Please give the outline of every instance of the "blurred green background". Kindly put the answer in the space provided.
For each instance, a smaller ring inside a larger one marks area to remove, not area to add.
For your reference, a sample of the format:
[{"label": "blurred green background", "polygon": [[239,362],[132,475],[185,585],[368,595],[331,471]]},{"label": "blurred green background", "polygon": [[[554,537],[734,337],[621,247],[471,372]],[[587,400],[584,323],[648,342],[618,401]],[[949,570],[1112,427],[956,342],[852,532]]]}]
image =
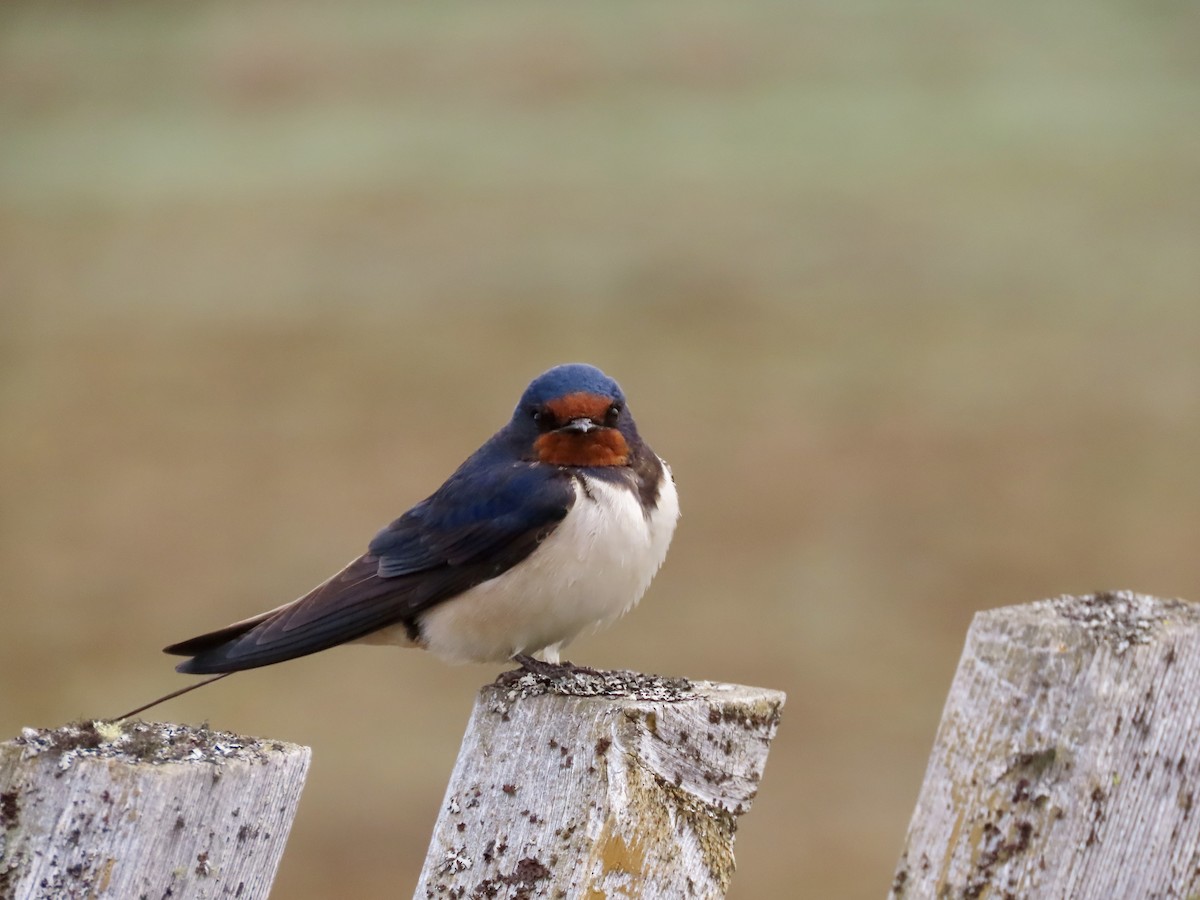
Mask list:
[{"label": "blurred green background", "polygon": [[[886,891],[966,627],[975,609],[1109,587],[1200,598],[1200,11],[1188,2],[934,3],[649,0],[585,5],[355,2],[9,3],[0,6],[0,543],[4,614],[0,643],[0,734],[118,712],[182,683],[159,647],[295,597],[359,553],[375,530],[428,493],[506,418],[528,379],[555,362],[589,360],[621,379],[647,439],[674,467],[685,512],[668,563],[635,615],[571,649],[578,662],[772,686],[790,694],[761,794],[739,833],[734,898],[882,896]],[[312,745],[315,763],[275,894],[282,898],[405,896],[416,876],[475,690],[496,668],[449,668],[413,652],[353,647],[236,677],[154,713]]]}]

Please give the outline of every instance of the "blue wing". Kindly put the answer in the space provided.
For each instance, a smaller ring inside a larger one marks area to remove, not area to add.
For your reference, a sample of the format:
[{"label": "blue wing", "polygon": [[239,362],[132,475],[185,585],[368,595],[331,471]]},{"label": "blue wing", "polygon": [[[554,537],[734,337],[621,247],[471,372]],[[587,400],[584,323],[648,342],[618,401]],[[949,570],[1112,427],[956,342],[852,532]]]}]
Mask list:
[{"label": "blue wing", "polygon": [[486,478],[459,471],[437,492],[378,533],[367,550],[378,558],[378,573],[382,578],[399,577],[443,566],[463,566],[502,552],[506,546],[534,535],[544,536],[565,517],[575,495],[563,475],[523,462],[488,469]]},{"label": "blue wing", "polygon": [[178,671],[198,674],[226,672],[272,664],[361,638],[381,628],[401,624],[417,637],[419,614],[499,574],[526,558],[565,517],[576,497],[569,477],[559,470],[508,460],[488,461],[486,445],[433,494],[377,534],[365,554],[305,596],[278,609],[166,648],[168,653],[194,657],[177,666]]}]

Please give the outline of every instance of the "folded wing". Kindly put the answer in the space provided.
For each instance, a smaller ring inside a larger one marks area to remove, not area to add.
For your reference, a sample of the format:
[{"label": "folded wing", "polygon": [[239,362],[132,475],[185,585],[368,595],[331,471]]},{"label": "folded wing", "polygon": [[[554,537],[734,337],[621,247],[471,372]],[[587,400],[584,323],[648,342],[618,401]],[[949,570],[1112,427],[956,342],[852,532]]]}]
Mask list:
[{"label": "folded wing", "polygon": [[403,625],[417,638],[421,613],[509,569],[529,555],[564,518],[575,496],[568,478],[555,471],[520,462],[484,467],[469,460],[441,489],[380,532],[371,543],[367,552],[309,593],[291,603],[212,632],[167,647],[164,652],[193,657],[177,666],[178,671],[197,674],[229,672],[277,663],[361,638],[384,627]]}]

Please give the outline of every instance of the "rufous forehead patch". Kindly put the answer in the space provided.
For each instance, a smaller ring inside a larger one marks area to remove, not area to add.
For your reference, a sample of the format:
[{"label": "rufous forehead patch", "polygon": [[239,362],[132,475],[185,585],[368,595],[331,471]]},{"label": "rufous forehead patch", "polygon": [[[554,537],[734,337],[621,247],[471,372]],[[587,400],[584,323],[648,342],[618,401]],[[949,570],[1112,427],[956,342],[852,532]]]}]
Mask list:
[{"label": "rufous forehead patch", "polygon": [[546,403],[546,409],[550,412],[561,422],[565,422],[578,418],[590,418],[598,421],[602,421],[613,402],[611,398],[588,392],[581,391],[562,396]]}]

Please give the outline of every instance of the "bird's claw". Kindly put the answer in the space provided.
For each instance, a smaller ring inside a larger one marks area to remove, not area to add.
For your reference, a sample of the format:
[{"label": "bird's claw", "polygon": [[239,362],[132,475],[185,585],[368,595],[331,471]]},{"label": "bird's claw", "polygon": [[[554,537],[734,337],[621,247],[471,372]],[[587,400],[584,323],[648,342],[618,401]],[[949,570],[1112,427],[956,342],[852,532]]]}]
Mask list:
[{"label": "bird's claw", "polygon": [[589,667],[577,665],[568,661],[555,663],[537,659],[527,654],[516,654],[512,658],[524,671],[532,673],[548,679],[553,679],[576,673],[595,676],[601,675],[598,671]]}]

